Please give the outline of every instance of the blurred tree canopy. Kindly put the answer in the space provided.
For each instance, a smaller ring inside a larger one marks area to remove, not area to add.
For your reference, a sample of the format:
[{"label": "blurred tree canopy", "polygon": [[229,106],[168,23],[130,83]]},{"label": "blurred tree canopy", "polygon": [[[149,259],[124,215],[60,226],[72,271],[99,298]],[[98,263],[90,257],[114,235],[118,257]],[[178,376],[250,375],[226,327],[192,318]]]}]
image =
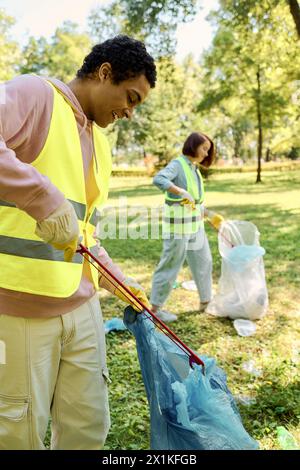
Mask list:
[{"label": "blurred tree canopy", "polygon": [[69,21],[65,21],[62,26],[57,28],[49,42],[43,36],[37,39],[30,37],[27,44],[24,48],[22,56],[23,58],[20,65],[20,73],[39,73],[50,76],[54,76],[62,81],[67,82],[74,78],[75,73],[81,65],[84,58],[89,52],[91,48],[91,40],[89,36],[78,31],[78,25]]},{"label": "blurred tree canopy", "polygon": [[[175,35],[178,24],[184,22],[190,21],[196,12],[199,5],[199,0],[114,0],[107,6],[95,8],[90,14],[89,19],[90,32],[93,38],[98,42],[109,36],[122,33],[132,35],[141,40],[146,41],[150,52],[157,58],[166,56],[170,57],[175,54],[176,42]],[[106,18],[110,18],[109,23]]]},{"label": "blurred tree canopy", "polygon": [[18,45],[11,37],[10,32],[10,28],[15,24],[15,19],[5,13],[4,10],[0,9],[0,81],[4,81],[9,79],[16,73],[18,65],[20,58],[20,49]]},{"label": "blurred tree canopy", "polygon": [[233,163],[258,162],[257,182],[261,179],[260,171],[261,161],[284,157],[296,159],[300,154],[300,68],[298,23],[300,16],[299,3],[294,0],[219,0],[219,7],[210,13],[208,19],[213,27],[214,34],[211,46],[202,55],[197,63],[192,56],[188,56],[180,63],[175,59],[176,39],[175,33],[178,24],[190,21],[204,2],[196,0],[113,0],[107,5],[101,5],[93,9],[88,16],[88,31],[82,32],[73,22],[65,22],[58,28],[50,39],[29,37],[26,45],[22,48],[11,39],[9,30],[15,21],[0,9],[0,79],[5,81],[17,73],[35,73],[57,77],[66,83],[72,79],[92,45],[120,33],[128,34],[144,41],[148,49],[156,59],[158,74],[157,85],[143,105],[137,108],[131,122],[119,121],[106,131],[113,147],[113,151],[118,163],[136,162],[147,156],[154,156],[162,165],[181,152],[183,142],[190,132],[197,130],[202,131],[211,136],[216,144],[220,161]]},{"label": "blurred tree canopy", "polygon": [[[286,136],[282,135],[283,121],[289,124],[289,138],[295,140],[299,130],[299,120],[297,116],[298,103],[292,101],[292,97],[298,85],[300,62],[298,44],[295,40],[292,19],[288,12],[288,5],[284,2],[277,2],[274,8],[267,10],[268,0],[257,2],[247,2],[246,14],[244,9],[246,2],[233,2],[229,0],[222,0],[220,9],[209,16],[217,28],[211,49],[205,54],[203,64],[206,71],[205,80],[207,84],[198,107],[199,111],[212,113],[215,108],[222,108],[228,119],[236,155],[245,159],[248,144],[247,135],[251,127],[257,130],[257,153],[258,167],[257,182],[260,182],[260,166],[263,150],[272,149]],[[224,127],[229,127],[227,121]]]}]

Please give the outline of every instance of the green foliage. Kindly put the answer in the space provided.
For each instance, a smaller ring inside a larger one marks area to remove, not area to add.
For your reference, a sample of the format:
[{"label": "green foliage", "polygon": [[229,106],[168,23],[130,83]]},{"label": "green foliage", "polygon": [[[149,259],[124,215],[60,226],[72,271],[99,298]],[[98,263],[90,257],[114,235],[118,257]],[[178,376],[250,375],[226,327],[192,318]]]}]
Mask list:
[{"label": "green foliage", "polygon": [[[92,9],[88,17],[88,26],[89,34],[94,43],[100,43],[111,37],[115,36],[118,34],[130,34],[130,24],[124,12],[123,4],[119,2],[114,2],[106,6],[101,5]],[[110,21],[106,21],[109,17]]]},{"label": "green foliage", "polygon": [[270,14],[274,8],[285,3],[289,6],[289,10],[297,31],[300,39],[300,7],[297,0],[270,0],[266,1],[261,9],[258,0],[240,0],[236,1],[228,0],[221,0],[220,2],[223,7],[225,5],[231,8],[231,12],[236,20],[241,24],[245,24],[246,28],[249,23],[253,26],[258,22],[267,25],[270,23]]},{"label": "green foliage", "polygon": [[19,73],[22,74],[27,74],[31,73],[40,74],[47,74],[48,56],[47,57],[48,44],[46,38],[42,37],[37,39],[33,37],[29,37],[28,41],[26,45],[23,50],[21,64],[20,62]]},{"label": "green foliage", "polygon": [[183,141],[186,137],[191,124],[191,120],[189,113],[192,106],[195,89],[192,85],[192,77],[186,77],[184,68],[179,66],[172,61],[167,59],[161,59],[158,63],[158,83],[149,100],[145,103],[143,111],[144,118],[142,122],[141,130],[143,133],[144,147],[147,153],[155,155],[159,157],[159,163],[164,164],[180,153]]},{"label": "green foliage", "polygon": [[168,12],[171,17],[176,18],[180,21],[189,20],[193,14],[194,14],[199,3],[197,0],[161,0],[157,1],[149,0],[123,0],[129,22],[133,24],[136,30],[142,29],[144,27],[151,28],[161,24],[163,13]]},{"label": "green foliage", "polygon": [[[154,2],[151,0],[144,1],[140,0],[115,0],[107,6],[100,6],[92,10],[89,16],[89,25],[90,33],[96,43],[111,36],[122,33],[132,35],[138,39],[145,41],[150,51],[156,58],[173,56],[175,52],[176,43],[175,34],[178,23],[190,20],[196,12],[196,8],[199,2],[196,0],[162,0]],[[110,18],[109,24],[106,18]]]},{"label": "green foliage", "polygon": [[18,44],[11,38],[10,33],[10,28],[14,25],[15,21],[12,17],[7,15],[4,10],[0,9],[0,82],[11,79],[15,73],[20,56],[20,52]]},{"label": "green foliage", "polygon": [[48,59],[48,66],[49,74],[58,78],[63,81],[67,82],[74,78],[76,71],[81,65],[85,56],[90,52],[91,46],[90,38],[85,34],[80,33],[76,24],[71,22],[64,22],[62,27],[57,28],[49,46],[47,51]]},{"label": "green foliage", "polygon": [[[211,50],[204,56],[205,80],[205,87],[197,109],[201,113],[207,112],[213,123],[215,112],[222,113],[226,118],[223,123],[218,120],[217,136],[223,144],[228,134],[235,154],[246,160],[249,156],[250,143],[254,141],[254,128],[260,128],[264,147],[274,151],[283,150],[282,142],[287,142],[290,147],[298,138],[298,99],[293,99],[296,93],[298,73],[294,62],[299,63],[298,46],[295,35],[289,33],[293,29],[292,20],[285,2],[279,1],[270,9],[267,1],[258,2],[232,1],[221,1],[221,8],[209,16],[217,27]],[[289,124],[285,127],[281,126],[283,121]],[[283,54],[283,50],[290,53]],[[257,117],[260,112],[260,121]],[[250,151],[252,155],[254,148]]]},{"label": "green foliage", "polygon": [[[156,89],[152,90],[144,105],[138,107],[131,122],[121,121],[106,131],[117,163],[135,164],[145,156],[158,157],[160,167],[180,152],[183,141],[190,132],[200,130],[213,138],[216,144],[218,158],[228,160],[237,157],[246,162],[254,159],[260,150],[258,143],[258,127],[261,131],[262,141],[261,156],[271,159],[278,156],[288,156],[293,148],[299,148],[299,99],[300,67],[297,38],[291,14],[285,0],[264,0],[260,2],[240,0],[236,1],[227,0],[221,1],[217,12],[211,13],[210,18],[216,27],[212,47],[203,56],[199,65],[190,56],[181,64],[176,64],[174,57],[175,26],[182,21],[188,21],[197,10],[199,3],[182,0],[162,0],[158,2],[134,0],[124,0],[95,8],[89,16],[89,36],[80,32],[74,23],[66,22],[58,28],[50,40],[30,38],[22,53],[22,60],[5,51],[4,46],[0,44],[2,60],[14,65],[20,73],[35,73],[54,76],[67,82],[73,78],[85,55],[89,52],[92,42],[100,42],[110,36],[123,32],[142,39],[158,59],[158,81]],[[13,69],[6,64],[1,67],[3,78],[11,76]],[[3,20],[2,31],[8,32],[12,19]],[[258,71],[260,78],[260,88],[257,79]],[[257,119],[260,108],[261,120]],[[9,44],[8,35],[5,44]]]},{"label": "green foliage", "polygon": [[22,62],[20,68],[20,73],[40,73],[46,75],[55,77],[65,82],[72,80],[75,76],[77,70],[81,65],[84,58],[89,52],[91,47],[91,39],[85,34],[79,32],[76,24],[69,21],[65,21],[62,26],[57,28],[49,42],[43,36],[38,39],[30,37],[27,44],[24,48]]},{"label": "green foliage", "polygon": [[[193,127],[194,117],[191,111],[197,98],[197,87],[199,76],[199,67],[188,59],[183,66],[176,64],[174,60],[165,58],[157,61],[158,81],[155,89],[150,91],[150,95],[146,102],[135,110],[133,120],[129,123],[125,121],[119,121],[114,126],[118,133],[116,148],[116,155],[125,156],[134,152],[140,155],[147,154],[157,156],[161,166],[180,153],[183,142]],[[185,73],[188,66],[190,73]]]},{"label": "green foliage", "polygon": [[144,39],[148,39],[150,46],[155,54],[160,57],[169,56],[174,54],[176,45],[175,34],[178,22],[187,21],[196,13],[196,6],[200,3],[196,0],[160,0],[155,2],[151,0],[124,0],[120,2],[124,5],[125,14],[128,19],[133,34],[140,33]]},{"label": "green foliage", "polygon": [[288,155],[286,156],[292,160],[296,160],[300,158],[300,148],[298,147],[299,148],[292,147],[292,148]]}]

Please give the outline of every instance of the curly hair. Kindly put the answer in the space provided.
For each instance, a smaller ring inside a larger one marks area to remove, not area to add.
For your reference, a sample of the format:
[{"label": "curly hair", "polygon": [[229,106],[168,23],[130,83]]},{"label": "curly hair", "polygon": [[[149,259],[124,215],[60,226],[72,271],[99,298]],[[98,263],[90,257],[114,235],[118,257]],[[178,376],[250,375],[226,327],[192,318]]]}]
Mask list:
[{"label": "curly hair", "polygon": [[102,64],[106,62],[110,63],[112,70],[112,82],[116,85],[125,80],[139,76],[143,74],[146,76],[151,88],[155,88],[156,76],[156,67],[153,59],[147,51],[145,45],[141,42],[125,35],[119,35],[94,46],[89,54],[85,58],[81,68],[77,71],[76,78],[85,78],[97,71]]}]

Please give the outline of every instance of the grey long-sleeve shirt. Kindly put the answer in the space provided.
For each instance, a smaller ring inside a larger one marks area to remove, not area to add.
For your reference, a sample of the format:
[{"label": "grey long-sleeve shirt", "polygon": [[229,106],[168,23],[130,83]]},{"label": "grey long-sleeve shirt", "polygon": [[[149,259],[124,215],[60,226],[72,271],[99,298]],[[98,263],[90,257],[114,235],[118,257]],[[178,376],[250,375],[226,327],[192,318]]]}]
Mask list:
[{"label": "grey long-sleeve shirt", "polygon": [[[168,190],[173,184],[183,189],[187,190],[187,182],[184,171],[182,166],[178,160],[174,159],[164,168],[158,172],[153,179],[153,184],[157,187],[164,192]],[[195,179],[198,185],[200,198],[201,197],[203,190],[200,179],[197,174],[196,170],[196,166],[184,155],[183,157],[191,168]],[[176,198],[180,199],[181,196],[170,193],[172,198]]]}]

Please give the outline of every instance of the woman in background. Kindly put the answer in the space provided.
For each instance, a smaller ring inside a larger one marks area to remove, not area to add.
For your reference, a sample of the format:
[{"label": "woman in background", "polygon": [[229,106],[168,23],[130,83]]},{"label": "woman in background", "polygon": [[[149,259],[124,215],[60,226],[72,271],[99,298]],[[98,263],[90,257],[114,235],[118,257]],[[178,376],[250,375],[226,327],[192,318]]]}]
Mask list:
[{"label": "woman in background", "polygon": [[163,250],[160,261],[153,275],[151,298],[152,310],[162,321],[169,322],[176,320],[177,316],[161,309],[171,292],[172,287],[186,258],[188,263],[200,297],[199,311],[204,312],[212,297],[212,257],[204,226],[204,217],[207,217],[217,230],[223,220],[222,216],[212,211],[208,211],[204,206],[204,186],[202,177],[197,165],[209,168],[215,159],[215,149],[213,141],[203,133],[192,132],[183,144],[182,155],[173,160],[154,177],[153,183],[160,189],[165,192],[165,206],[163,222]]}]

